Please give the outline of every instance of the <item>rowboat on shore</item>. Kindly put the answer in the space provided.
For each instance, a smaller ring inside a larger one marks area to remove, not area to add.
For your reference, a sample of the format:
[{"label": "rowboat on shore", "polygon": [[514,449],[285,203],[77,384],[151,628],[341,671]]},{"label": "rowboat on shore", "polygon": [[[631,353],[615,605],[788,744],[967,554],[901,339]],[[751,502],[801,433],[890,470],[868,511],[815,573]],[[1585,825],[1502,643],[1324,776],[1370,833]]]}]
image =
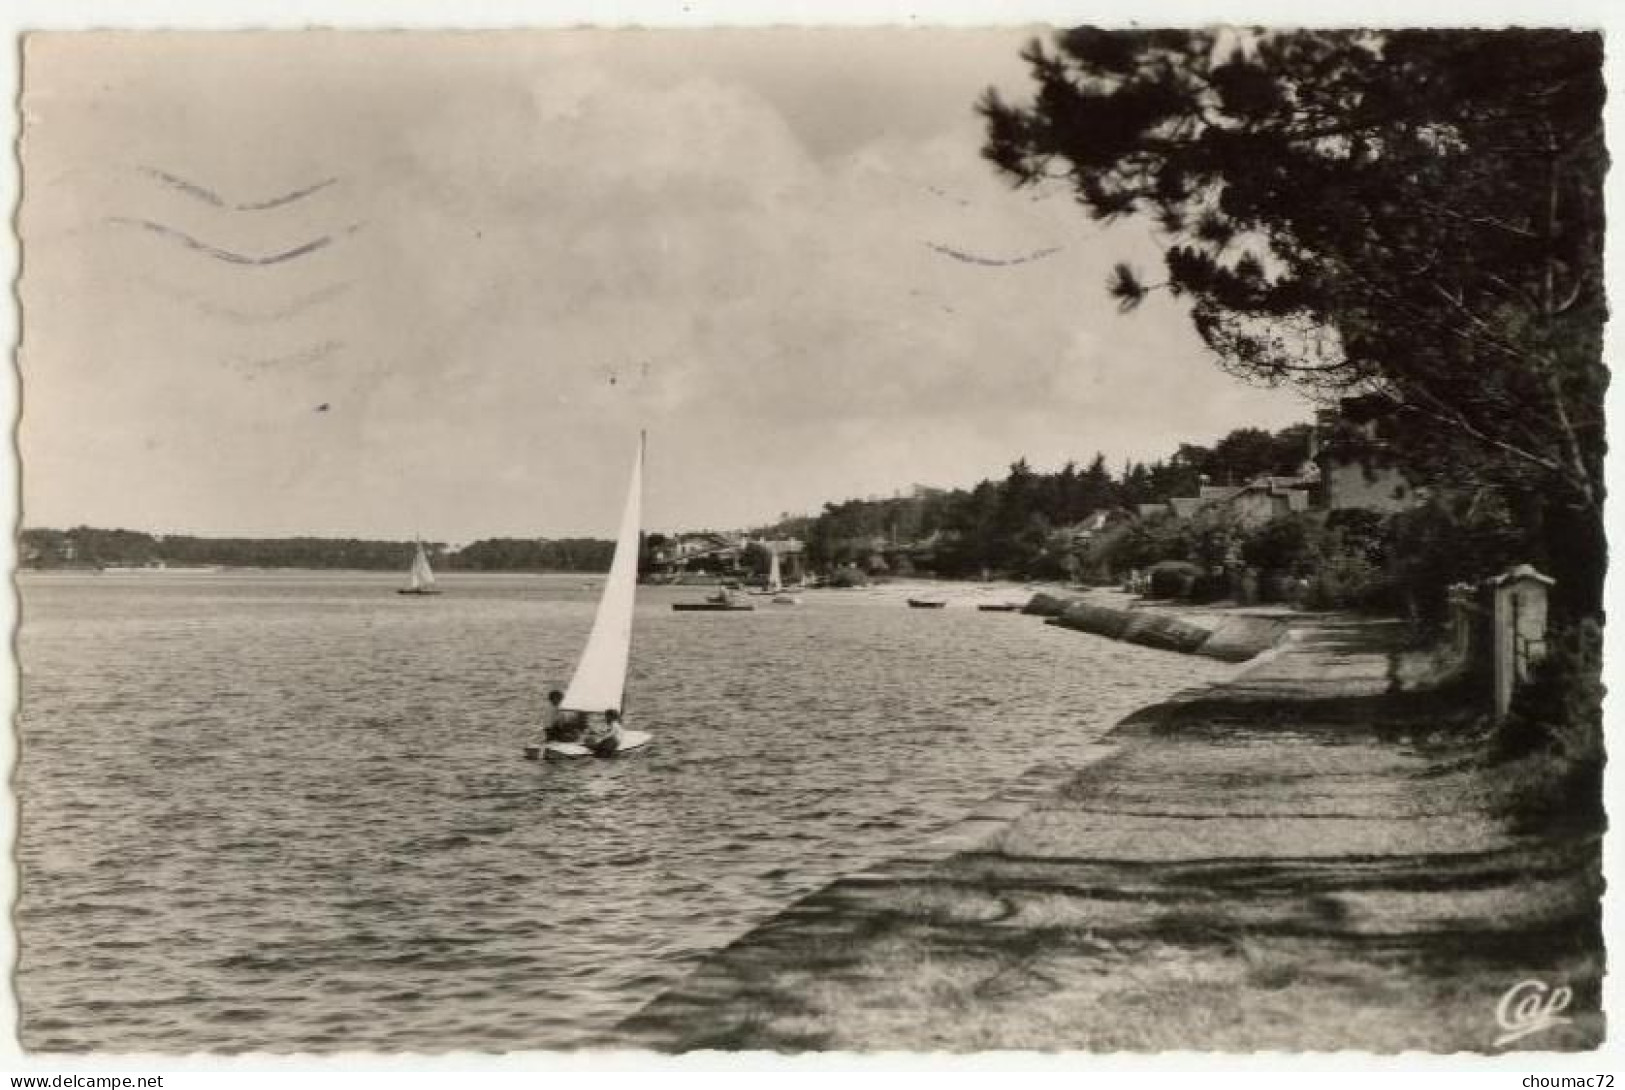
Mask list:
[{"label": "rowboat on shore", "polygon": [[946,599],[936,598],[919,598],[909,597],[906,604],[911,608],[924,609],[938,609],[945,608],[947,604]]}]

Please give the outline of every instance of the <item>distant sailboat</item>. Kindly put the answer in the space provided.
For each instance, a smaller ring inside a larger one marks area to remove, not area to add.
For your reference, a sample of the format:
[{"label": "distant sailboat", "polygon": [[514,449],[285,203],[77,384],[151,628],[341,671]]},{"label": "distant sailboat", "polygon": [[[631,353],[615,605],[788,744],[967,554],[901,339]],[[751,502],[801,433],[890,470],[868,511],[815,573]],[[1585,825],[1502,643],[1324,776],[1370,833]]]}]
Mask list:
[{"label": "distant sailboat", "polygon": [[[610,571],[605,581],[593,626],[561,705],[561,712],[600,716],[608,710],[622,711],[626,676],[629,668],[640,544],[643,441],[640,437]],[[586,757],[592,755],[588,747],[577,743],[546,742],[540,755],[552,758]],[[648,732],[623,730],[617,754],[640,749],[653,739]],[[527,747],[526,756],[536,757],[538,747]]]},{"label": "distant sailboat", "polygon": [[414,558],[409,571],[409,586],[397,590],[400,595],[436,595],[442,592],[435,587],[435,578],[429,563],[422,543],[418,541]]},{"label": "distant sailboat", "polygon": [[789,594],[785,593],[781,575],[780,563],[778,554],[775,549],[771,554],[770,570],[767,587],[767,593],[773,595],[772,601],[777,604],[799,604],[799,598]]}]

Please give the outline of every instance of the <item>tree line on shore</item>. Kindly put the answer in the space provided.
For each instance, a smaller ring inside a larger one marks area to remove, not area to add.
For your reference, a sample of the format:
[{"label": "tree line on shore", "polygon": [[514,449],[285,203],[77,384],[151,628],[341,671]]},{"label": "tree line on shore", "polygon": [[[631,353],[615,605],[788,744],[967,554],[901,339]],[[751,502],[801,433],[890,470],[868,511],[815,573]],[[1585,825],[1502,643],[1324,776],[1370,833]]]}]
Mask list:
[{"label": "tree line on shore", "polygon": [[1223,368],[1250,380],[1295,386],[1320,399],[1358,395],[1381,410],[1391,452],[1412,479],[1458,497],[1488,533],[1518,532],[1530,557],[1557,577],[1557,606],[1565,622],[1599,616],[1606,548],[1602,525],[1605,367],[1600,346],[1606,299],[1602,274],[1604,148],[1600,35],[1565,31],[1112,32],[1078,27],[1025,50],[1036,93],[1030,105],[1011,104],[992,90],[982,100],[988,162],[1018,186],[1063,185],[1096,219],[1140,218],[1159,227],[1165,266],[1157,278],[1120,264],[1104,288],[1128,311],[1153,291],[1169,291],[1189,303],[1196,329]]},{"label": "tree line on shore", "polygon": [[[1297,424],[1274,433],[1258,428],[1236,429],[1211,446],[1183,443],[1166,459],[1128,464],[1114,478],[1100,454],[1085,468],[1071,462],[1055,473],[1034,472],[1022,459],[1004,481],[983,481],[971,489],[920,487],[910,496],[884,500],[851,500],[827,504],[820,515],[794,518],[753,531],[754,537],[799,537],[807,542],[809,566],[822,572],[867,559],[877,538],[906,544],[935,535],[944,540],[939,560],[930,570],[946,577],[972,577],[989,568],[1032,576],[1060,574],[1045,543],[1052,529],[1069,525],[1098,509],[1158,501],[1195,492],[1204,481],[1241,482],[1263,473],[1290,473],[1304,461],[1310,427]],[[69,529],[25,529],[19,534],[24,568],[176,567],[208,566],[336,570],[404,570],[413,559],[414,542],[307,536],[272,538],[196,536],[80,526]],[[422,543],[436,570],[607,572],[615,543],[593,538],[491,538],[452,549],[439,542]],[[751,555],[746,561],[765,570],[766,556]]]},{"label": "tree line on shore", "polygon": [[1075,532],[1082,519],[1101,514],[1128,516],[1141,504],[1161,503],[1176,496],[1195,496],[1203,485],[1243,484],[1261,475],[1294,476],[1308,460],[1311,426],[1300,423],[1274,432],[1256,428],[1235,429],[1210,446],[1184,442],[1166,459],[1128,463],[1114,476],[1100,453],[1085,467],[1072,460],[1053,473],[1034,470],[1024,458],[1013,464],[1004,478],[983,480],[971,488],[916,487],[909,495],[880,499],[856,499],[827,504],[819,515],[788,519],[756,531],[759,536],[800,538],[806,542],[809,565],[818,571],[853,567],[905,574],[917,571],[949,578],[973,578],[990,571],[1025,578],[1054,578],[1081,575]]},{"label": "tree line on shore", "polygon": [[[1411,480],[1428,484],[1429,500],[1405,525],[1350,532],[1372,545],[1365,564],[1420,558],[1434,565],[1433,577],[1480,581],[1509,559],[1533,563],[1554,579],[1546,657],[1499,738],[1545,756],[1559,772],[1541,791],[1556,812],[1600,812],[1602,595],[1608,555],[1603,516],[1607,367],[1603,359],[1605,180],[1603,37],[1593,30],[1106,30],[1080,26],[1027,46],[1030,98],[1014,102],[991,88],[978,105],[985,123],[984,158],[1017,187],[1063,188],[1097,221],[1132,218],[1155,228],[1163,261],[1155,274],[1120,263],[1103,287],[1127,312],[1159,290],[1181,298],[1219,366],[1246,379],[1295,386],[1322,399],[1357,395],[1382,406],[1392,456]],[[1288,529],[1275,545],[1297,548]]]},{"label": "tree line on shore", "polygon": [[[122,529],[101,529],[82,526],[70,529],[24,529],[19,536],[22,566],[34,568],[177,567],[209,566],[338,570],[406,570],[417,546],[413,542],[304,536],[284,538],[208,537],[185,535],[161,535]],[[607,572],[615,543],[591,538],[541,539],[482,539],[452,551],[440,543],[422,543],[434,566],[440,570]]]}]

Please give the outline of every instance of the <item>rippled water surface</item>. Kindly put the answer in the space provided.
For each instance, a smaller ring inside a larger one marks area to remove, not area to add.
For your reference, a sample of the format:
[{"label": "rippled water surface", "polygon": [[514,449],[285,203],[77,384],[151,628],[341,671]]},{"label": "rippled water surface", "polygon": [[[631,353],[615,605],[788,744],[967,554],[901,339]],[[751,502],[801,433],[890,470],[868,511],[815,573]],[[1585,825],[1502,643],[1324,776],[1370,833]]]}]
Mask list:
[{"label": "rippled water surface", "polygon": [[810,592],[802,605],[731,614],[672,613],[669,602],[698,592],[641,588],[627,722],[656,734],[656,745],[633,759],[552,764],[519,759],[542,692],[565,679],[590,625],[596,594],[580,578],[452,576],[438,599],[396,596],[392,576],[220,573],[23,576],[19,999],[25,1047],[44,1050],[405,1050],[564,1048],[612,1042],[614,1026],[716,948],[833,877],[900,853],[1038,761],[1062,761],[1125,714],[1178,688],[1223,676],[1228,668],[969,608],[970,590],[946,610],[909,610],[895,593]]}]

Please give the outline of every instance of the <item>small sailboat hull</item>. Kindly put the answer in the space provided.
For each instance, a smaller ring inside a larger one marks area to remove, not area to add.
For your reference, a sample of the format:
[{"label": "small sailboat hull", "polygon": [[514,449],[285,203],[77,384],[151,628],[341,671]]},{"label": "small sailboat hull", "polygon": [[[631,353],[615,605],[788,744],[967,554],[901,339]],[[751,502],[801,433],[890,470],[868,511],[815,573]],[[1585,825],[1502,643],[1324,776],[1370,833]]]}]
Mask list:
[{"label": "small sailboat hull", "polygon": [[[640,542],[643,442],[640,436],[637,458],[634,462],[612,560],[585,647],[559,705],[561,712],[583,715],[603,715],[607,718],[623,706],[633,631],[637,583],[637,564]],[[596,756],[589,747],[576,743],[546,742],[525,748],[526,757],[554,760]],[[635,753],[649,744],[652,736],[645,732],[622,730],[616,754]]]},{"label": "small sailboat hull", "polygon": [[408,586],[397,590],[398,594],[418,596],[438,595],[440,591],[436,588],[434,576],[421,541],[417,545],[413,561],[408,573],[409,579]]},{"label": "small sailboat hull", "polygon": [[672,607],[673,611],[688,612],[729,612],[754,611],[755,606],[747,603],[724,603],[706,602],[673,603]]},{"label": "small sailboat hull", "polygon": [[[536,759],[535,753],[539,749],[541,758],[547,760],[567,760],[596,757],[587,746],[578,743],[560,742],[550,742],[541,747],[527,746],[525,752],[527,758]],[[652,733],[628,730],[623,732],[619,747],[611,757],[629,756],[645,749],[653,740]]]},{"label": "small sailboat hull", "polygon": [[923,609],[938,609],[945,608],[948,603],[944,600],[930,600],[909,598],[906,603],[910,608]]}]

